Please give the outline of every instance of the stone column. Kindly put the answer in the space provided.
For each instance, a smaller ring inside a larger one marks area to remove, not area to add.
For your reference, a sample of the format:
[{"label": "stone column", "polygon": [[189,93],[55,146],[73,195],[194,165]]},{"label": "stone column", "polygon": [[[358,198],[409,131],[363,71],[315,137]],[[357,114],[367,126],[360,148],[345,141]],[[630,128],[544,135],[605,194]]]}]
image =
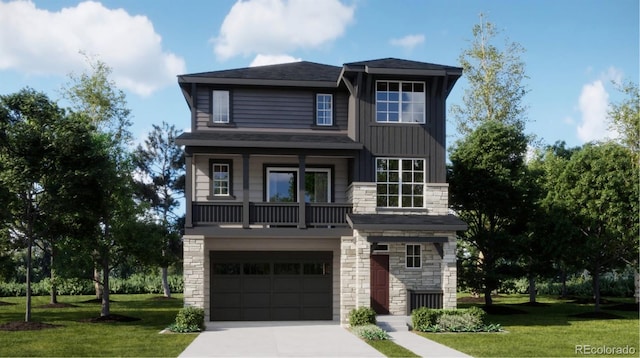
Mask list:
[{"label": "stone column", "polygon": [[448,183],[427,183],[425,186],[425,206],[427,209],[429,215],[448,215]]},{"label": "stone column", "polygon": [[207,278],[205,272],[205,254],[204,236],[194,235],[184,235],[183,240],[184,282],[184,307],[191,306],[205,309],[205,321],[209,320],[208,304],[206,304],[205,289],[205,281]]},{"label": "stone column", "polygon": [[375,214],[377,205],[377,191],[376,184],[371,182],[353,182],[347,189],[347,201],[353,204],[352,212],[355,214]]},{"label": "stone column", "polygon": [[444,295],[443,296],[443,308],[457,308],[457,271],[456,260],[457,262],[456,253],[456,237],[454,232],[449,235],[448,242],[443,244],[443,257],[441,266],[442,270],[442,287]]},{"label": "stone column", "polygon": [[355,238],[352,236],[345,236],[341,238],[340,263],[340,321],[343,325],[348,323],[348,315],[350,311],[356,307],[356,251]]}]

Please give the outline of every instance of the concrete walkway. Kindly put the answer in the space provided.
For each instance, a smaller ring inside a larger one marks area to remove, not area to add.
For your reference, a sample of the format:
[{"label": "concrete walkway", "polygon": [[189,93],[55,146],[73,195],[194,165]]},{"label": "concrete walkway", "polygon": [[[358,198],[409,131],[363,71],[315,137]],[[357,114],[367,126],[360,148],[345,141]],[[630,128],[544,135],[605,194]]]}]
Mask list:
[{"label": "concrete walkway", "polygon": [[[178,357],[383,357],[383,355],[336,322],[328,321],[311,321],[309,322],[213,322],[207,323],[207,330],[199,334],[193,342]],[[467,355],[407,331],[391,331],[390,334],[394,342],[406,348],[423,357],[468,357]]]}]

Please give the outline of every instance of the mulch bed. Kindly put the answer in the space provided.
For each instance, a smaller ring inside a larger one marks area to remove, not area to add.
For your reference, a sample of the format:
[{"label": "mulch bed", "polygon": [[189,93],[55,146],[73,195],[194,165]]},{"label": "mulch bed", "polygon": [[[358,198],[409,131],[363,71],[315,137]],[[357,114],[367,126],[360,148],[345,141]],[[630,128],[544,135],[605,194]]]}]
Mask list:
[{"label": "mulch bed", "polygon": [[175,300],[177,299],[173,297],[157,296],[155,297],[148,298],[150,299],[148,300],[157,301],[168,301]]},{"label": "mulch bed", "polygon": [[9,322],[0,324],[0,331],[26,331],[48,329],[61,327],[60,325],[56,325],[39,322],[33,322],[15,321],[13,322]]},{"label": "mulch bed", "polygon": [[8,302],[0,301],[0,306],[16,305],[16,303],[10,303]]},{"label": "mulch bed", "polygon": [[[94,298],[96,299],[91,299],[80,302],[82,303],[96,303],[100,304],[102,303],[102,299]],[[116,302],[118,301],[110,300],[108,301],[111,303]]]},{"label": "mulch bed", "polygon": [[547,307],[551,305],[549,303],[533,302],[526,302],[518,304],[522,306],[537,307]]},{"label": "mulch bed", "polygon": [[110,314],[112,315],[96,317],[87,319],[80,320],[80,322],[95,323],[107,323],[128,322],[132,322],[142,320],[139,318],[115,314]]},{"label": "mulch bed", "polygon": [[616,304],[611,306],[603,307],[603,309],[610,310],[622,311],[635,312],[639,312],[640,305],[637,303],[619,303],[621,304]]}]

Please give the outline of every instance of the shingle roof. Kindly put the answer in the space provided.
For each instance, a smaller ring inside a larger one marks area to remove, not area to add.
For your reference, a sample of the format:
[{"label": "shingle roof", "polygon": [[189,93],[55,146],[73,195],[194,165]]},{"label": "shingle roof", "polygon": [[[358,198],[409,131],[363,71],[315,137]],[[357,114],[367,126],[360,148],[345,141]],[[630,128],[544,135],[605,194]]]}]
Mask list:
[{"label": "shingle roof", "polygon": [[382,68],[416,70],[462,70],[461,68],[457,67],[436,64],[424,62],[415,61],[393,58],[384,58],[380,59],[347,63],[343,66],[350,67],[359,67]]},{"label": "shingle roof", "polygon": [[279,148],[296,149],[300,148],[313,149],[362,149],[362,144],[354,141],[346,135],[342,134],[314,134],[255,132],[231,131],[204,131],[193,133],[189,132],[181,134],[176,141],[179,145],[194,146],[219,147],[254,148]]},{"label": "shingle roof", "polygon": [[262,66],[242,68],[200,73],[185,75],[190,77],[213,78],[242,79],[277,80],[302,81],[331,81],[336,82],[340,74],[342,67],[328,65],[305,61],[297,62]]}]

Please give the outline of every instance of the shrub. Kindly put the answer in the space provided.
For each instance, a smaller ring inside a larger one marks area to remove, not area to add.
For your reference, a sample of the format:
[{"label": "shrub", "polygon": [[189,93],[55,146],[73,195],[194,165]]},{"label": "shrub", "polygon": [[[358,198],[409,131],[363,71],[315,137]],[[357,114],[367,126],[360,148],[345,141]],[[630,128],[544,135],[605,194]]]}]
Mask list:
[{"label": "shrub", "polygon": [[485,323],[486,312],[477,307],[472,307],[468,309],[430,309],[425,307],[421,307],[412,311],[412,320],[413,328],[418,331],[427,332],[493,332],[500,331],[500,326],[495,324],[487,325]]},{"label": "shrub", "polygon": [[349,314],[349,323],[351,327],[366,325],[370,324],[375,326],[376,322],[376,313],[372,308],[368,307],[361,307],[356,309],[352,309]]},{"label": "shrub", "polygon": [[424,327],[436,325],[438,317],[441,313],[441,310],[426,308],[428,307],[420,307],[413,310],[411,314],[412,324],[413,327]]},{"label": "shrub", "polygon": [[204,318],[204,311],[202,308],[190,307],[185,307],[180,309],[177,315],[174,323],[168,328],[174,332],[184,333],[191,332],[199,332],[205,329]]},{"label": "shrub", "polygon": [[363,325],[353,327],[352,330],[355,334],[361,338],[369,340],[386,340],[390,338],[387,332],[375,325],[371,324]]}]

